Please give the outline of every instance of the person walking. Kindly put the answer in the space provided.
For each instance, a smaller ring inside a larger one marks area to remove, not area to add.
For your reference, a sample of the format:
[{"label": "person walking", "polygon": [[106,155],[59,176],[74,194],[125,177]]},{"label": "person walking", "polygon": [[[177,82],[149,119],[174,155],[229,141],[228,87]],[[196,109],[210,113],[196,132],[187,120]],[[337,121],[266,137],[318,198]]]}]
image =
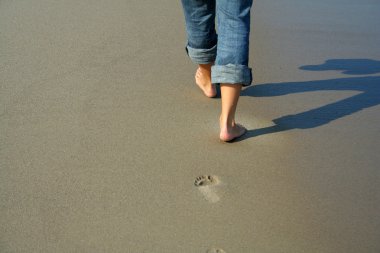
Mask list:
[{"label": "person walking", "polygon": [[[235,114],[240,93],[242,87],[251,85],[252,81],[252,69],[248,67],[250,23],[250,13],[253,0],[181,0],[185,18],[187,37],[186,51],[191,60],[198,66],[195,76],[196,83],[206,96],[211,98],[216,96],[216,84],[220,84],[221,96],[220,134],[219,139],[226,142],[231,141],[243,135],[247,131],[244,126],[235,122]],[[217,19],[217,25],[214,24]]]}]

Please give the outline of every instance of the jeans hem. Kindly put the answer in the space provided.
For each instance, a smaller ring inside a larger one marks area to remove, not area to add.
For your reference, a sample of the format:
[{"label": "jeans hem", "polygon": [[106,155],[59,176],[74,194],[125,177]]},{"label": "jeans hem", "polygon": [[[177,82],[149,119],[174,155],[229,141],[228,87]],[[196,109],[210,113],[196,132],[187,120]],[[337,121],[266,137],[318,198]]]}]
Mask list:
[{"label": "jeans hem", "polygon": [[230,84],[240,84],[244,86],[250,86],[252,82],[252,69],[244,65],[240,65],[228,64],[226,65],[216,65],[212,66],[211,73],[211,79],[212,83],[216,83],[223,84],[223,83]]},{"label": "jeans hem", "polygon": [[192,48],[187,45],[186,47],[186,51],[188,55],[193,62],[197,64],[209,64],[215,62],[217,49],[217,45],[216,45],[209,49],[200,49]]}]

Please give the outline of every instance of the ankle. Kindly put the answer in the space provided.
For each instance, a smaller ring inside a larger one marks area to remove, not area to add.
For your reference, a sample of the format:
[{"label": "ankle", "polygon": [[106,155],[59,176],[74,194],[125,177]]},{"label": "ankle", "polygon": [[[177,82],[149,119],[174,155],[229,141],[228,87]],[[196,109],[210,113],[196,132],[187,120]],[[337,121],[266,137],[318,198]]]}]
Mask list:
[{"label": "ankle", "polygon": [[209,63],[211,64],[199,64],[198,66],[198,70],[204,73],[209,73],[211,72],[211,68],[213,64]]},{"label": "ankle", "polygon": [[197,74],[203,76],[211,76],[211,71],[207,70],[208,69],[200,68],[200,66],[197,70]]},{"label": "ankle", "polygon": [[232,128],[235,124],[235,120],[232,118],[227,116],[221,115],[219,121],[220,119],[220,128],[223,129],[228,129]]}]

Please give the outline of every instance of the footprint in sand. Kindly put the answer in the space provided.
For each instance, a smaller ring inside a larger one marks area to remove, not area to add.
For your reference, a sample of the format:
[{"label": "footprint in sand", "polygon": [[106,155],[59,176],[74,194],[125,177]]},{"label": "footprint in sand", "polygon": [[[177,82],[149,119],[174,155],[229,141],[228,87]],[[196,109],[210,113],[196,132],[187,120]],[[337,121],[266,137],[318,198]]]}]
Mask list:
[{"label": "footprint in sand", "polygon": [[207,250],[207,253],[226,253],[224,250],[216,248],[212,248],[212,249]]},{"label": "footprint in sand", "polygon": [[214,176],[208,175],[202,175],[198,177],[197,177],[194,183],[194,184],[199,190],[203,195],[208,202],[214,203],[219,202],[220,198],[217,193],[217,189],[214,187],[219,184],[219,180]]}]

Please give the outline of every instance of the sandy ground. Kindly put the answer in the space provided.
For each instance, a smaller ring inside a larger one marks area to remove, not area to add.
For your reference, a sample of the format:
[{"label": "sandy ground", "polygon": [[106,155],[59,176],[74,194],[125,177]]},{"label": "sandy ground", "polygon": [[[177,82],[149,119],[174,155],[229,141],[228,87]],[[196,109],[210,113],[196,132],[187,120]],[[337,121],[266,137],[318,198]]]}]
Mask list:
[{"label": "sandy ground", "polygon": [[[380,2],[375,0],[321,0],[255,1],[253,15],[250,57],[256,83],[242,92],[238,110],[238,120],[249,128],[247,136],[232,144],[218,142],[218,123],[220,99],[206,99],[197,88],[193,79],[195,67],[184,54],[185,36],[181,4],[176,1],[101,0],[93,1],[4,0],[0,4],[0,252],[217,252],[238,253],[306,253],[380,253],[380,155]],[[211,175],[213,181],[204,186],[195,186],[194,181],[201,175]]]}]

